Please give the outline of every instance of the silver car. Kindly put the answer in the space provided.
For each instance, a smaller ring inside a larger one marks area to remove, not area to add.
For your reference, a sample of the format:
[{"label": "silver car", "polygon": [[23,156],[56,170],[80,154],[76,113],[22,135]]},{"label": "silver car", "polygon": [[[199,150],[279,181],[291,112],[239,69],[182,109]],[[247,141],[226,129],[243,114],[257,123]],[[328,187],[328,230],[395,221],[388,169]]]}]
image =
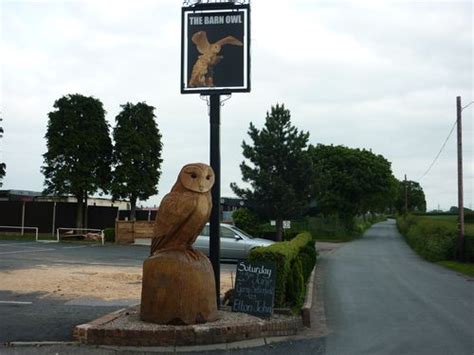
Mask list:
[{"label": "silver car", "polygon": [[[221,224],[220,227],[220,257],[223,259],[242,259],[247,257],[251,249],[260,246],[267,246],[273,244],[274,242],[269,240],[253,237],[233,225]],[[193,245],[194,248],[209,256],[209,224],[206,225],[198,237]]]}]

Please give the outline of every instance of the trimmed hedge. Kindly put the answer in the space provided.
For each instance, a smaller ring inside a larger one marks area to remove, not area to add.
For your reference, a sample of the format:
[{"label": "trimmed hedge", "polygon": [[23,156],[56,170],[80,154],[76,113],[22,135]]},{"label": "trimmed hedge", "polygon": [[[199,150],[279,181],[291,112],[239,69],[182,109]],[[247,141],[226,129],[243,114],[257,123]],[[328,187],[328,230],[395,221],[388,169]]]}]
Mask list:
[{"label": "trimmed hedge", "polygon": [[292,263],[291,270],[289,274],[287,279],[286,290],[286,298],[293,306],[300,307],[303,305],[305,293],[305,282],[303,274],[303,268],[300,257],[296,257]]},{"label": "trimmed hedge", "polygon": [[308,232],[298,234],[292,241],[279,242],[267,247],[261,247],[253,249],[249,256],[249,261],[260,262],[273,262],[276,266],[275,307],[281,307],[292,306],[300,307],[304,300],[305,288],[305,284],[316,262],[316,252],[313,239]]},{"label": "trimmed hedge", "polygon": [[[408,244],[421,256],[429,261],[436,262],[446,260],[455,260],[456,256],[458,232],[456,222],[445,220],[437,220],[419,216],[408,215],[406,216],[397,218],[397,225],[400,232],[405,238]],[[465,232],[465,255],[466,261],[474,262],[474,235]]]},{"label": "trimmed hedge", "polygon": [[298,257],[300,258],[302,265],[302,270],[305,283],[308,279],[316,263],[317,258],[317,254],[314,242],[309,242],[311,243],[308,243],[301,249]]}]

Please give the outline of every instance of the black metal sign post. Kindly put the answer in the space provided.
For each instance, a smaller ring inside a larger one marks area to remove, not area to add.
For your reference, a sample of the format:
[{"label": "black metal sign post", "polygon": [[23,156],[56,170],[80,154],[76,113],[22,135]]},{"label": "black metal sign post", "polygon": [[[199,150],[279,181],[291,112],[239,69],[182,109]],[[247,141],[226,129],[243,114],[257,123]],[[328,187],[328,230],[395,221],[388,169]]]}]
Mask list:
[{"label": "black metal sign post", "polygon": [[212,191],[212,209],[210,219],[210,260],[213,267],[215,278],[216,293],[218,309],[220,305],[220,183],[221,179],[220,158],[220,94],[212,94],[210,97],[210,163],[215,175],[215,182]]},{"label": "black metal sign post", "polygon": [[249,0],[238,3],[231,1],[209,1],[205,3],[185,1],[182,9],[181,58],[181,94],[193,94],[208,95],[210,99],[210,164],[215,174],[215,182],[212,191],[212,208],[210,220],[210,259],[214,270],[217,302],[220,306],[220,184],[221,180],[220,157],[220,96],[237,92],[250,92],[250,9]]}]

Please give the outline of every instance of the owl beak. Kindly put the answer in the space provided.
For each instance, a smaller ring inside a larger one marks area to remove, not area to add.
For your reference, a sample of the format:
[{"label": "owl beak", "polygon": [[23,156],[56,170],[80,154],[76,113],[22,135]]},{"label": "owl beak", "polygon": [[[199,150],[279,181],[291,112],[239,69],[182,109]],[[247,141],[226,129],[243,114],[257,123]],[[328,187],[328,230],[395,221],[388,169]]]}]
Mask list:
[{"label": "owl beak", "polygon": [[199,190],[202,192],[204,188],[203,186],[199,186]]}]

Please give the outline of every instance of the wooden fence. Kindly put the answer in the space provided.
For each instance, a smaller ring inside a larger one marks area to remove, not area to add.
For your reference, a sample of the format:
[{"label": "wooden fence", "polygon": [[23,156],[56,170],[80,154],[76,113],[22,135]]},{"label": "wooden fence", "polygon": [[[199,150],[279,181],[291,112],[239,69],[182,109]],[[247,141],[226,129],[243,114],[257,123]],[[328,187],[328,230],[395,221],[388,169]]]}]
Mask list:
[{"label": "wooden fence", "polygon": [[118,220],[115,224],[115,239],[116,243],[121,244],[127,244],[134,243],[135,239],[139,238],[141,239],[152,238],[153,232],[154,221],[124,221]]}]

